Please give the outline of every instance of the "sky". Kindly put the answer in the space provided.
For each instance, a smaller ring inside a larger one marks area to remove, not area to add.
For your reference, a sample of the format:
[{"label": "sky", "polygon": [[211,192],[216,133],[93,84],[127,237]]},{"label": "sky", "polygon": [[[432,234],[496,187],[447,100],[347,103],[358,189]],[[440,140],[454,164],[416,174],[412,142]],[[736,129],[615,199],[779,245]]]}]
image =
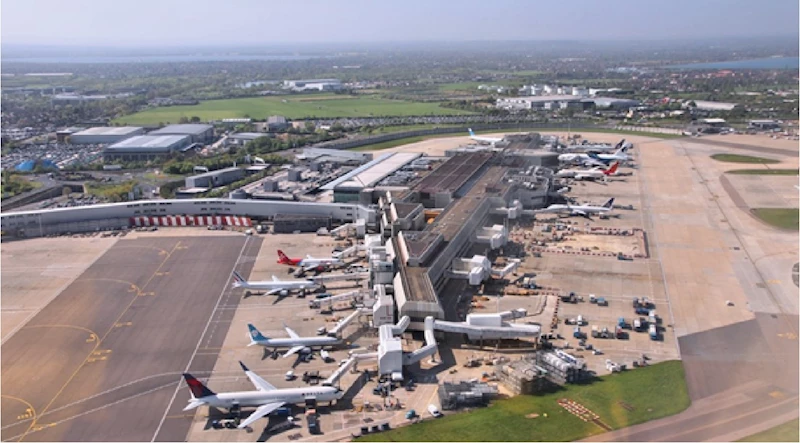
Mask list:
[{"label": "sky", "polygon": [[0,9],[0,38],[3,44],[142,47],[153,46],[258,45],[262,44],[378,42],[544,40],[659,40],[732,37],[798,35],[798,0],[513,0],[212,0],[3,0]]}]

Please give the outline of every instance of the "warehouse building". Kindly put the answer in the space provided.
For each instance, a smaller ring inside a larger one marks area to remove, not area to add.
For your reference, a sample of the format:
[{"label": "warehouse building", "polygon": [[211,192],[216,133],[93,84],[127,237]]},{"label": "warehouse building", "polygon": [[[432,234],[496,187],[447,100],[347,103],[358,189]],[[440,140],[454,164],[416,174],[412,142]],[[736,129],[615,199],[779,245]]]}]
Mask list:
[{"label": "warehouse building", "polygon": [[143,135],[145,131],[140,127],[125,126],[123,127],[96,127],[90,128],[77,132],[68,135],[70,143],[75,144],[113,144],[137,135]]},{"label": "warehouse building", "polygon": [[183,151],[191,145],[191,138],[186,135],[139,135],[124,140],[106,147],[103,151],[103,157],[105,161],[115,160],[128,161],[143,161],[152,160],[159,157],[169,156],[176,152]]},{"label": "warehouse building", "polygon": [[189,189],[196,188],[212,188],[229,184],[242,179],[245,175],[245,171],[237,167],[230,167],[192,176],[185,178],[185,187]]},{"label": "warehouse building", "polygon": [[312,161],[316,163],[326,163],[355,164],[359,165],[371,161],[374,157],[372,153],[342,150],[319,148],[304,148],[302,153],[295,156],[299,161]]},{"label": "warehouse building", "polygon": [[242,132],[229,135],[226,140],[226,144],[230,145],[243,146],[252,141],[258,138],[265,137],[269,137],[269,135],[264,133],[252,132]]},{"label": "warehouse building", "polygon": [[498,98],[495,106],[499,109],[503,109],[511,111],[520,110],[534,110],[539,109],[550,110],[571,108],[578,109],[586,109],[594,105],[593,99],[583,99],[577,96],[563,94],[561,95],[533,96],[509,98]]},{"label": "warehouse building", "polygon": [[312,79],[308,80],[288,80],[284,81],[284,88],[296,91],[307,91],[311,90],[322,91],[333,91],[342,89],[342,85],[340,79]]},{"label": "warehouse building", "polygon": [[694,109],[702,111],[724,111],[728,112],[733,110],[741,105],[734,103],[720,102],[710,101],[695,100],[691,101],[684,102],[683,107],[692,108],[691,103],[694,103]]},{"label": "warehouse building", "polygon": [[625,99],[609,97],[597,97],[593,99],[594,103],[597,108],[608,109],[628,109],[632,107],[636,107],[641,105],[641,101],[630,99]]},{"label": "warehouse building", "polygon": [[272,116],[268,117],[266,124],[268,131],[272,132],[279,131],[283,131],[287,129],[289,125],[285,117],[275,115],[277,116]]},{"label": "warehouse building", "polygon": [[293,233],[297,231],[302,232],[315,232],[321,228],[331,229],[332,225],[331,216],[303,214],[284,214],[282,213],[275,216],[273,220],[274,225],[273,229],[275,233]]},{"label": "warehouse building", "polygon": [[207,144],[213,142],[214,132],[213,125],[199,124],[177,124],[175,125],[169,125],[157,130],[151,132],[147,135],[186,135],[190,137],[191,143],[196,143]]},{"label": "warehouse building", "polygon": [[478,382],[462,381],[458,383],[444,382],[439,386],[438,393],[439,400],[443,410],[453,410],[465,407],[484,406],[488,404],[490,400],[498,395],[498,391],[497,386],[486,383]]}]

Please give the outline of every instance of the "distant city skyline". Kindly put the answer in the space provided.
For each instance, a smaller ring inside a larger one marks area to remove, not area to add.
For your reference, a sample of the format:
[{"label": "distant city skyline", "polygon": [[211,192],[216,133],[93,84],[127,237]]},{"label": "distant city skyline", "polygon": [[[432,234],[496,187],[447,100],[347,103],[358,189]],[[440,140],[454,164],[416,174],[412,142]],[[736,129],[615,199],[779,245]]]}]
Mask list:
[{"label": "distant city skyline", "polygon": [[798,35],[798,0],[772,0],[761,2],[746,0],[674,0],[667,2],[619,0],[568,0],[552,3],[517,0],[407,1],[397,2],[358,0],[323,1],[319,0],[299,0],[289,3],[278,3],[261,0],[234,0],[227,2],[204,0],[138,0],[134,3],[102,0],[4,0],[0,12],[2,45],[93,46],[104,47],[272,45],[314,43],[345,43],[569,40],[663,40]]}]

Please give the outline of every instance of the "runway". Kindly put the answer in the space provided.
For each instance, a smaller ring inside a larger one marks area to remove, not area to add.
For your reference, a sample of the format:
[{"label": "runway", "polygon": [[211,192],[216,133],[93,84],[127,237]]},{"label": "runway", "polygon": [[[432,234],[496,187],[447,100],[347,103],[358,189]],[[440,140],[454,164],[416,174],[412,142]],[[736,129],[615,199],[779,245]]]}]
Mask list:
[{"label": "runway", "polygon": [[238,304],[239,295],[230,290],[230,274],[234,268],[248,275],[253,262],[241,258],[256,256],[262,240],[250,237],[196,237],[121,240],[115,245],[2,346],[2,440],[55,441],[150,441],[160,425],[159,440],[185,440],[189,423],[162,419],[183,373],[192,358],[190,370],[203,377],[212,370],[217,355],[209,353],[193,358],[201,342],[212,347],[223,340],[229,329],[224,317],[213,317],[216,305],[222,301],[228,306]]}]

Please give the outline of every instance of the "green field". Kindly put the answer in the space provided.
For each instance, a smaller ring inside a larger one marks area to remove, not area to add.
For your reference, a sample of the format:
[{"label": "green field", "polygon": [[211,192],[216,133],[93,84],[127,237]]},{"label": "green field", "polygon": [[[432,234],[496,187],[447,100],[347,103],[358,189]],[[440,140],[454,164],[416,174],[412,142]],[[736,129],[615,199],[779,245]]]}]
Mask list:
[{"label": "green field", "polygon": [[726,171],[726,173],[738,175],[768,175],[791,176],[795,176],[800,174],[800,170],[796,169],[743,169],[741,170],[736,170]]},{"label": "green field", "polygon": [[790,230],[788,229],[796,230],[800,229],[800,210],[796,208],[757,208],[751,210],[756,217],[769,224],[775,227]]},{"label": "green field", "polygon": [[[602,422],[613,429],[617,429],[675,414],[687,408],[690,403],[684,379],[684,371],[681,361],[670,361],[648,367],[602,377],[590,384],[582,385],[569,385],[557,392],[534,396],[526,395],[495,401],[488,407],[466,412],[448,415],[438,420],[428,419],[416,424],[356,439],[356,441],[573,441],[606,431],[592,422],[585,422],[568,412],[558,404],[557,400],[564,398],[576,401],[599,415]],[[534,418],[527,418],[532,414],[539,414]],[[427,411],[416,411],[426,415]]]},{"label": "green field", "polygon": [[226,118],[243,118],[264,119],[272,115],[280,115],[292,119],[307,118],[359,117],[382,116],[410,116],[470,114],[470,112],[442,107],[435,103],[425,103],[383,99],[375,96],[354,97],[350,96],[329,94],[309,95],[305,94],[280,96],[217,100],[205,101],[193,106],[177,106],[153,108],[137,113],[115,119],[114,123],[134,125],[155,125],[161,123],[177,123],[181,117],[190,118],[195,115],[203,121],[208,121]]},{"label": "green field", "polygon": [[777,160],[769,159],[765,158],[750,156],[734,154],[715,154],[711,156],[712,159],[723,162],[736,163],[766,164],[770,164],[781,163]]},{"label": "green field", "polygon": [[796,442],[800,441],[800,419],[795,419],[786,423],[756,434],[737,441],[748,442]]}]

